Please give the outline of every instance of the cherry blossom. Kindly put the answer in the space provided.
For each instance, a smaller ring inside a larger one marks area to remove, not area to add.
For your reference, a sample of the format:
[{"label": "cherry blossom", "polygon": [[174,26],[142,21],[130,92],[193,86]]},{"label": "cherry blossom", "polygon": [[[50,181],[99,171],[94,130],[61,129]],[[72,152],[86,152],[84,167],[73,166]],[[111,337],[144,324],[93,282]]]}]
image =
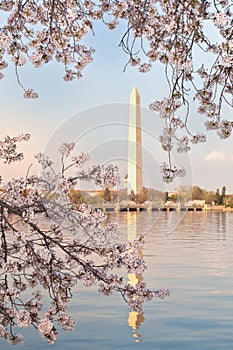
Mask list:
[{"label": "cherry blossom", "polygon": [[163,163],[162,167],[161,165],[162,178],[165,183],[169,183],[173,181],[175,179],[173,178],[184,176],[185,174],[185,170],[183,167],[179,169],[178,170],[176,166],[172,167],[171,164]]},{"label": "cherry blossom", "polygon": [[3,140],[0,140],[0,160],[1,158],[4,162],[9,164],[13,162],[22,160],[23,158],[23,154],[21,153],[17,153],[16,148],[17,141],[18,142],[20,142],[29,140],[30,136],[31,135],[26,134],[22,134],[17,137],[13,137],[5,136]]},{"label": "cherry blossom", "polygon": [[[72,203],[70,196],[70,190],[82,181],[92,180],[98,185],[110,184],[114,186],[119,179],[117,168],[112,164],[96,166],[89,169],[85,167],[88,156],[84,154],[74,156],[75,147],[74,143],[66,143],[60,146],[61,166],[60,172],[55,171],[53,162],[44,154],[38,153],[35,157],[41,165],[42,171],[40,176],[27,174],[26,178],[13,179],[5,185],[5,190],[0,200],[0,336],[12,344],[19,344],[23,342],[23,336],[16,333],[16,329],[26,328],[33,326],[48,343],[54,343],[58,335],[59,324],[64,331],[73,331],[76,322],[69,314],[69,302],[78,283],[88,287],[96,285],[99,292],[105,295],[109,295],[115,292],[120,293],[128,306],[136,311],[141,310],[145,301],[155,297],[163,298],[171,292],[165,289],[150,290],[146,284],[140,282],[133,286],[124,280],[124,272],[131,273],[143,273],[147,265],[139,253],[144,243],[143,237],[139,237],[132,242],[119,242],[119,229],[116,224],[104,222],[106,218],[104,213],[85,204],[76,205]],[[17,151],[18,142],[29,140],[29,135],[22,135],[18,137],[6,137],[0,141],[2,161],[10,163],[23,158]],[[65,176],[68,169],[70,176]],[[45,297],[47,305],[43,305]],[[117,268],[118,274],[113,273]]]}]

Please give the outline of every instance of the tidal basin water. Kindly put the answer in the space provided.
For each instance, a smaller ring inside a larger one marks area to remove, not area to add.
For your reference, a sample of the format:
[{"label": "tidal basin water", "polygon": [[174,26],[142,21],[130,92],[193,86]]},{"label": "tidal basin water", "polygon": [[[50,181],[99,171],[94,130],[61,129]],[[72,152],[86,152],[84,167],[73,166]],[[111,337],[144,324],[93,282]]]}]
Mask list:
[{"label": "tidal basin water", "polygon": [[[95,288],[85,288],[79,285],[70,306],[70,313],[77,322],[76,330],[68,333],[61,331],[54,345],[49,345],[32,329],[23,331],[25,343],[16,347],[20,350],[39,350],[43,349],[66,350],[113,349],[146,350],[150,349],[163,350],[233,350],[233,212],[189,212],[185,214],[180,212],[151,212],[131,213],[110,213],[108,219],[118,222],[122,230],[121,240],[134,238],[138,234],[145,233],[145,243],[142,252],[148,266],[143,276],[134,276],[142,278],[154,289],[162,287],[171,288],[171,296],[163,300],[155,299],[146,303],[142,314],[130,312],[122,299],[117,295],[107,297],[98,293]],[[0,340],[0,350],[12,349],[12,346]],[[132,275],[127,277],[132,280]]]}]

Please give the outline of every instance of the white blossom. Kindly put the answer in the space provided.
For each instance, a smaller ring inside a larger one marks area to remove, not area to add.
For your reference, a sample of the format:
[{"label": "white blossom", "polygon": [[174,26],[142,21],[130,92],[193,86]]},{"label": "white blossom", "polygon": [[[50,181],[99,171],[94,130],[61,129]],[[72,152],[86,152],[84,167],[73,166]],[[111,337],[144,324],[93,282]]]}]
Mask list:
[{"label": "white blossom", "polygon": [[26,328],[31,324],[31,320],[30,313],[26,310],[19,310],[17,314],[17,323],[18,327],[22,328]]}]

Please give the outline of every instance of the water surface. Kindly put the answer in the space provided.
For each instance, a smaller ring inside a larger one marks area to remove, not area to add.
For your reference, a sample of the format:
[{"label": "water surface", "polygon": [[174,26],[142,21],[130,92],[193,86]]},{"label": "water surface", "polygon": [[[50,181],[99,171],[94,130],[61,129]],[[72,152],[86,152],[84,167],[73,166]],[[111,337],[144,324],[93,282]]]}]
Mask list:
[{"label": "water surface", "polygon": [[[55,344],[49,345],[41,339],[37,332],[32,329],[24,331],[25,337],[25,343],[17,348],[21,350],[34,350],[45,349],[88,350],[93,348],[104,350],[112,349],[145,350],[151,349],[162,350],[233,350],[233,212],[187,212],[185,216],[178,212],[151,212],[131,213],[124,212],[109,214],[109,220],[118,221],[122,229],[122,241],[126,238],[132,239],[143,231],[145,235],[145,243],[142,253],[148,265],[148,269],[141,278],[149,283],[152,288],[169,287],[172,291],[170,297],[163,300],[155,299],[145,304],[144,314],[131,313],[118,295],[107,297],[96,292],[96,288],[85,288],[79,285],[70,306],[71,314],[77,322],[75,331],[68,333],[61,331]],[[9,350],[13,347],[0,339],[0,350]]]}]

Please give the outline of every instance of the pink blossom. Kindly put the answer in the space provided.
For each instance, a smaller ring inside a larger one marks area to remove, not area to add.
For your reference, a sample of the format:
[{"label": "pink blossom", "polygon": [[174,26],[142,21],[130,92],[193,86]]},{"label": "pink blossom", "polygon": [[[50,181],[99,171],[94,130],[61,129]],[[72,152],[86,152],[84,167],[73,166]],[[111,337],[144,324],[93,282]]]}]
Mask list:
[{"label": "pink blossom", "polygon": [[22,328],[26,328],[31,324],[31,320],[30,313],[26,310],[19,310],[17,314],[17,323],[18,327]]},{"label": "pink blossom", "polygon": [[38,93],[36,92],[32,89],[27,89],[26,91],[25,89],[24,98],[31,99],[35,99],[39,97]]},{"label": "pink blossom", "polygon": [[50,320],[45,318],[46,319],[42,319],[39,324],[38,329],[42,336],[49,334],[53,328],[53,324]]},{"label": "pink blossom", "polygon": [[217,26],[221,28],[221,27],[225,26],[228,22],[229,19],[227,15],[223,13],[215,13],[213,16],[214,22]]}]

